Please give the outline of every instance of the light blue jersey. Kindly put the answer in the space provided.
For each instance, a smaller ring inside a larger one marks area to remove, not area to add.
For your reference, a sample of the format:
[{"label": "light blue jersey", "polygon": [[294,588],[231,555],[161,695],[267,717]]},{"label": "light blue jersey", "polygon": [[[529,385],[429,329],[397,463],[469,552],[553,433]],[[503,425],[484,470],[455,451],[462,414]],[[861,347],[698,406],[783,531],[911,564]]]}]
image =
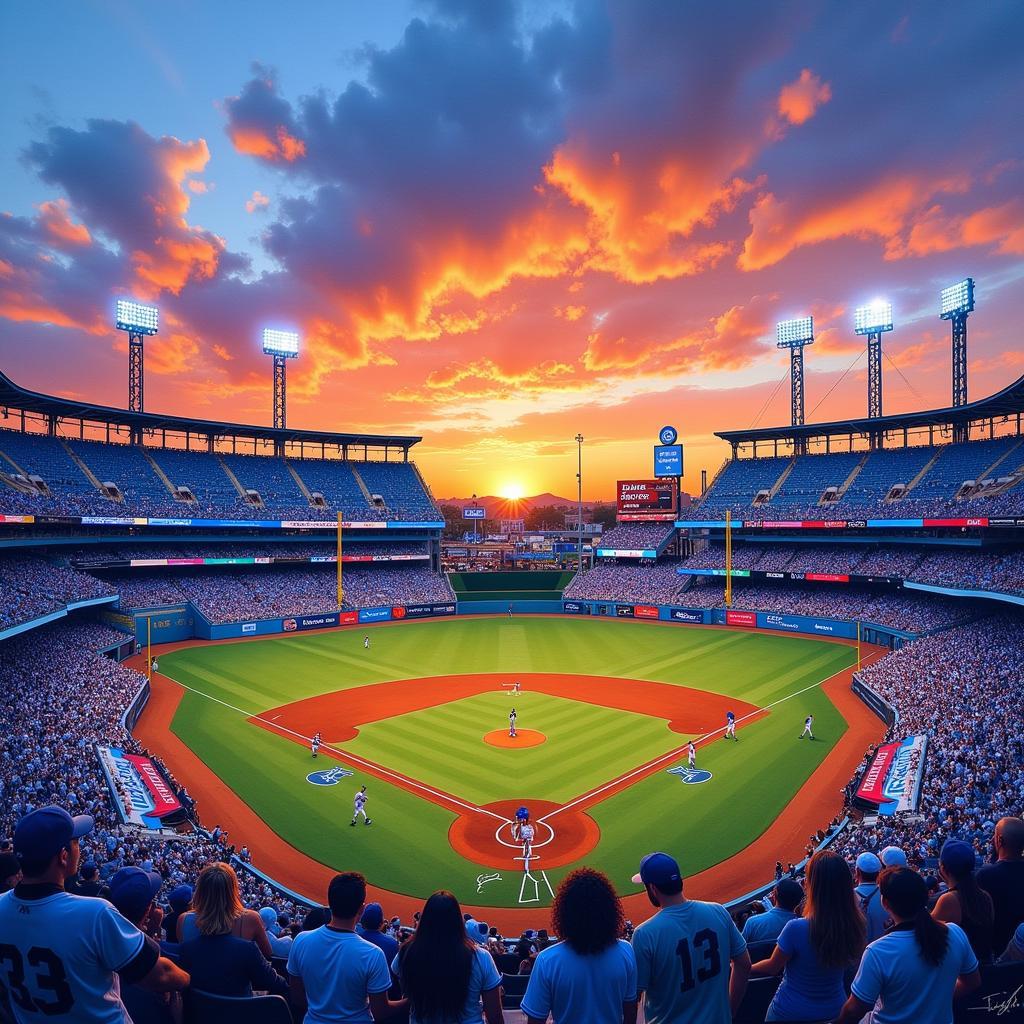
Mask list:
[{"label": "light blue jersey", "polygon": [[731,1024],[732,1017],[728,995],[731,960],[745,953],[747,945],[725,908],[718,904],[688,900],[681,904],[661,909],[656,915],[636,928],[632,940],[637,963],[637,986],[645,994],[646,1024],[674,1024],[685,1020],[689,1024]]},{"label": "light blue jersey", "polygon": [[618,939],[614,944],[599,953],[588,955],[577,953],[565,941],[548,947],[537,955],[521,1008],[525,1015],[545,1020],[550,1012],[555,1024],[622,1024],[623,1004],[637,999],[637,973],[634,955],[629,943]]}]

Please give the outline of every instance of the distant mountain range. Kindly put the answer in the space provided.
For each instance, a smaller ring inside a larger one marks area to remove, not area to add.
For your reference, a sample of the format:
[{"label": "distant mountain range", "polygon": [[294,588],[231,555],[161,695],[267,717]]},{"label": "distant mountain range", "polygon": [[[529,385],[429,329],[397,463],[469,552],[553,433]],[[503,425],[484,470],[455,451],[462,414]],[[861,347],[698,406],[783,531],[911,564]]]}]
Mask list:
[{"label": "distant mountain range", "polygon": [[[575,498],[562,497],[548,492],[515,500],[493,495],[474,498],[468,497],[435,498],[439,504],[452,504],[463,508],[469,506],[483,506],[487,511],[488,518],[495,516],[502,517],[516,507],[522,511],[532,508],[543,508],[553,506],[568,506],[575,507],[577,503]],[[588,509],[601,502],[584,501],[583,506]]]}]

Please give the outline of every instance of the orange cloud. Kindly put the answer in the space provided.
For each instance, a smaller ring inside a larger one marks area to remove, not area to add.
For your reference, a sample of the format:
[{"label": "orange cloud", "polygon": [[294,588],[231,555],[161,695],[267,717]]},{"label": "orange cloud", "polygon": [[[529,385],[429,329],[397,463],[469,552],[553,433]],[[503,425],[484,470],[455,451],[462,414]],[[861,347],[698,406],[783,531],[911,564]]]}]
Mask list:
[{"label": "orange cloud", "polygon": [[1010,255],[1024,255],[1024,200],[1014,198],[999,206],[983,208],[967,215],[949,215],[938,205],[931,207],[913,227],[909,234],[905,250],[908,255],[920,256],[948,251],[967,246],[994,245],[998,252]]},{"label": "orange cloud", "polygon": [[59,247],[72,246],[85,246],[91,244],[92,239],[88,228],[83,224],[72,222],[69,213],[69,203],[65,198],[39,203],[39,224],[44,233],[51,242]]},{"label": "orange cloud", "polygon": [[779,116],[793,125],[801,125],[811,118],[819,107],[831,100],[832,94],[830,85],[823,81],[806,67],[795,81],[783,86],[778,97],[777,108]]},{"label": "orange cloud", "polygon": [[246,201],[245,206],[246,211],[251,214],[259,210],[265,210],[269,205],[270,201],[268,197],[258,190],[254,190],[250,199]]},{"label": "orange cloud", "polygon": [[255,126],[228,125],[228,134],[237,151],[242,154],[254,156],[272,162],[293,162],[306,154],[306,146],[302,140],[292,135],[282,126],[278,126],[272,133]]},{"label": "orange cloud", "polygon": [[579,305],[568,305],[564,307],[556,307],[554,311],[555,316],[571,322],[578,320],[586,313],[586,307]]},{"label": "orange cloud", "polygon": [[751,228],[737,262],[741,270],[759,270],[777,263],[797,248],[846,237],[863,239],[878,238],[884,242],[886,259],[895,259],[908,254],[904,235],[912,232],[919,211],[928,198],[942,192],[964,192],[969,180],[963,176],[931,180],[905,175],[888,178],[849,196],[826,198],[806,206],[803,198],[779,200],[772,192],[762,193],[748,214]]},{"label": "orange cloud", "polygon": [[200,180],[192,179],[187,182],[187,186],[190,191],[196,194],[204,194],[211,190],[212,186],[206,182]]}]

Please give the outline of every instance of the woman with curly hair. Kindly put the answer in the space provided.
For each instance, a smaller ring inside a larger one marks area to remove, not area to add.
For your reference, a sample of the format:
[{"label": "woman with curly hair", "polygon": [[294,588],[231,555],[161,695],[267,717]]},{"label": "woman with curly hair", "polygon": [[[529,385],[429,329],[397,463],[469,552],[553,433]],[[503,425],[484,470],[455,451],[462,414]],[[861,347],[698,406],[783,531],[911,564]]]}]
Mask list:
[{"label": "woman with curly hair", "polygon": [[581,867],[567,875],[559,887],[552,907],[551,930],[561,941],[544,949],[537,955],[521,1008],[530,1024],[545,1024],[550,1014],[555,1024],[635,1024],[637,1017],[637,971],[632,947],[622,939],[625,921],[621,905],[608,878],[596,870]]}]

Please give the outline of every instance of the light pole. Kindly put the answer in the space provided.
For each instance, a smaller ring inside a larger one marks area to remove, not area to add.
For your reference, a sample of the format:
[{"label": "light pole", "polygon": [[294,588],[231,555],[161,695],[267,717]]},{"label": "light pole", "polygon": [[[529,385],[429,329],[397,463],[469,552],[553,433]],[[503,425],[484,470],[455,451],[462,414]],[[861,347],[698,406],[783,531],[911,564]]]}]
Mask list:
[{"label": "light pole", "polygon": [[584,438],[580,432],[574,437],[578,447],[578,469],[577,473],[578,495],[578,519],[577,523],[578,537],[578,560],[577,564],[578,572],[582,572],[583,565],[582,560],[583,535],[582,512],[582,445]]},{"label": "light pole", "polygon": [[[143,412],[144,405],[143,338],[158,334],[159,322],[159,312],[157,307],[147,306],[130,299],[118,298],[116,302],[115,315],[115,325],[118,330],[125,331],[129,337],[129,380],[128,409],[132,412]],[[132,426],[132,443],[141,444],[142,437],[140,428]]]}]

